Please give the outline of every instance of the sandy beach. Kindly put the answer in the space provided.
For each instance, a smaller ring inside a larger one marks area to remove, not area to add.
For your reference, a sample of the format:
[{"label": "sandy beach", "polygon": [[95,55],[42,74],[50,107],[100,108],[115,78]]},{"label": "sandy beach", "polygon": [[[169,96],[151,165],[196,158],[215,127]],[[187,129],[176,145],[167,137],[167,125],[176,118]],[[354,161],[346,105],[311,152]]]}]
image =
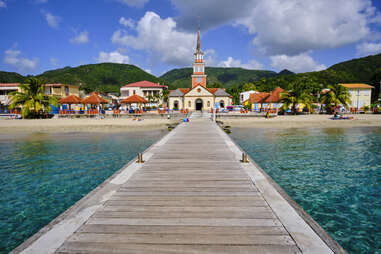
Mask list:
[{"label": "sandy beach", "polygon": [[381,127],[381,115],[365,114],[357,114],[355,115],[344,115],[346,116],[355,118],[352,120],[335,120],[329,119],[333,116],[329,115],[296,115],[278,116],[273,118],[267,119],[263,117],[232,118],[219,118],[218,120],[222,121],[224,125],[229,125],[233,127],[267,128],[288,128],[323,127],[335,128],[350,127]]},{"label": "sandy beach", "polygon": [[123,119],[43,119],[31,120],[27,119],[17,120],[0,119],[0,133],[30,132],[91,132],[133,131],[166,128],[168,124],[173,124],[179,122],[179,120],[171,119],[143,119],[140,121],[129,118]]}]

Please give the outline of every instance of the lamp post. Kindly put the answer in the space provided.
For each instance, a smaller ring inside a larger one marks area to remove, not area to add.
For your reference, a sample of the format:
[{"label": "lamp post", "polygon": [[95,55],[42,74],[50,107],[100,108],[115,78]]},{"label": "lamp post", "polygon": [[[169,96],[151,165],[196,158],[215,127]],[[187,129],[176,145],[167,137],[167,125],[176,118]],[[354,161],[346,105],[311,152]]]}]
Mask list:
[{"label": "lamp post", "polygon": [[357,90],[357,114],[359,111],[359,94],[360,90],[358,88]]}]

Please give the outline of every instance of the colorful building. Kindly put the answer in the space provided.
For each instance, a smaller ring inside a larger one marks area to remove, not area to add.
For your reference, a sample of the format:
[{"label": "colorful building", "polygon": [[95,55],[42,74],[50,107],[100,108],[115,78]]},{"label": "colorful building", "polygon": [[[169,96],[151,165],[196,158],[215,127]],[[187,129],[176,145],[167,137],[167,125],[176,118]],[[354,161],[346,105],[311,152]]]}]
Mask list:
[{"label": "colorful building", "polygon": [[351,102],[350,106],[349,106],[351,111],[353,111],[353,109],[360,110],[365,106],[369,106],[371,105],[371,101],[372,89],[375,87],[365,84],[338,84],[348,88],[350,96]]},{"label": "colorful building", "polygon": [[[120,99],[125,99],[135,94],[140,96],[149,101],[149,96],[157,96],[161,94],[163,90],[168,88],[168,87],[164,85],[160,85],[159,83],[155,83],[148,81],[141,81],[139,82],[131,83],[124,86],[120,88],[120,92],[121,94]],[[161,98],[158,102],[158,104],[162,104],[163,102]]]},{"label": "colorful building", "polygon": [[58,84],[45,84],[44,87],[44,91],[45,95],[51,96],[55,96],[59,98],[62,98],[71,95],[80,96],[79,87],[80,86],[66,84],[62,84],[56,83]]},{"label": "colorful building", "polygon": [[200,33],[200,29],[198,29],[197,40],[196,52],[194,53],[193,74],[191,77],[191,88],[180,88],[171,91],[169,96],[168,105],[169,109],[178,110],[180,109],[192,111],[199,110],[210,110],[216,107],[216,104],[220,108],[224,108],[232,104],[232,98],[224,89],[218,88],[207,88],[206,81],[205,67],[204,58],[204,54],[201,49]]},{"label": "colorful building", "polygon": [[251,94],[258,93],[259,93],[259,92],[252,90],[248,91],[245,91],[240,93],[240,97],[239,102],[242,106],[243,105],[245,101],[249,99]]},{"label": "colorful building", "polygon": [[255,93],[250,94],[250,98],[245,101],[244,101],[243,105],[246,106],[251,106],[252,111],[265,111],[269,109],[273,109],[278,110],[282,105],[283,104],[279,103],[280,98],[280,94],[285,91],[282,88],[278,87],[273,90],[273,91],[269,93],[265,92],[261,92]]}]

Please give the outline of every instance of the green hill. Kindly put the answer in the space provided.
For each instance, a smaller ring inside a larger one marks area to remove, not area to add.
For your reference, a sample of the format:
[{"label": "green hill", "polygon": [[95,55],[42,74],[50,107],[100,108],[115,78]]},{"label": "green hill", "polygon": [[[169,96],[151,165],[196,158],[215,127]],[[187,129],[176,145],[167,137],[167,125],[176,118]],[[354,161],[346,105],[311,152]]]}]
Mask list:
[{"label": "green hill", "polygon": [[161,80],[154,76],[133,65],[110,63],[102,63],[96,64],[84,65],[76,67],[67,67],[60,69],[48,71],[37,76],[37,77],[46,79],[48,83],[60,83],[80,85],[82,89],[88,92],[96,90],[107,92],[119,92],[120,87],[128,83],[144,80],[155,82],[160,82]]},{"label": "green hill", "polygon": [[[229,88],[234,86],[238,86],[248,82],[252,82],[259,79],[263,78],[272,77],[277,75],[277,73],[272,71],[252,70],[245,69],[241,68],[232,68],[210,67],[206,67],[205,72],[207,76],[207,84],[211,85],[218,83],[222,84],[225,88]],[[164,80],[170,84],[170,88],[173,89],[181,87],[188,88],[186,87],[191,87],[191,77],[193,70],[192,68],[183,68],[179,69],[173,69],[159,77]]]},{"label": "green hill", "polygon": [[25,77],[17,73],[13,72],[8,72],[0,71],[0,83],[20,83],[24,81]]}]

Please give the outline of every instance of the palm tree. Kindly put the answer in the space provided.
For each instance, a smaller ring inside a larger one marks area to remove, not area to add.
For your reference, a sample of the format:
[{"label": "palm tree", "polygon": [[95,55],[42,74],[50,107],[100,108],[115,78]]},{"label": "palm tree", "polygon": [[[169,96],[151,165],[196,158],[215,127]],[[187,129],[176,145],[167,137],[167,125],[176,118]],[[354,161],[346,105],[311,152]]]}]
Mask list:
[{"label": "palm tree", "polygon": [[51,105],[56,106],[58,105],[58,101],[56,97],[52,96],[46,96],[44,93],[44,88],[43,84],[46,82],[36,78],[28,78],[25,84],[20,84],[21,91],[16,91],[11,93],[11,102],[9,108],[12,109],[16,107],[21,107],[22,109],[21,114],[23,118],[36,118],[40,117],[42,112],[51,112]]},{"label": "palm tree", "polygon": [[326,105],[326,108],[330,110],[332,107],[336,108],[337,106],[342,105],[347,108],[350,103],[351,105],[351,101],[349,92],[347,88],[341,85],[337,84],[333,85],[329,85],[326,87],[330,90],[321,96],[320,101],[321,103]]},{"label": "palm tree", "polygon": [[160,95],[160,98],[164,101],[162,102],[167,103],[170,92],[171,91],[167,89],[163,89]]},{"label": "palm tree", "polygon": [[293,114],[296,114],[296,108],[298,104],[304,104],[310,111],[313,98],[313,97],[310,92],[310,90],[305,88],[305,87],[300,85],[297,83],[292,83],[291,85],[290,83],[291,90],[288,91],[280,94],[280,103],[283,103],[282,108],[283,110],[287,110],[291,105],[291,110]]}]

